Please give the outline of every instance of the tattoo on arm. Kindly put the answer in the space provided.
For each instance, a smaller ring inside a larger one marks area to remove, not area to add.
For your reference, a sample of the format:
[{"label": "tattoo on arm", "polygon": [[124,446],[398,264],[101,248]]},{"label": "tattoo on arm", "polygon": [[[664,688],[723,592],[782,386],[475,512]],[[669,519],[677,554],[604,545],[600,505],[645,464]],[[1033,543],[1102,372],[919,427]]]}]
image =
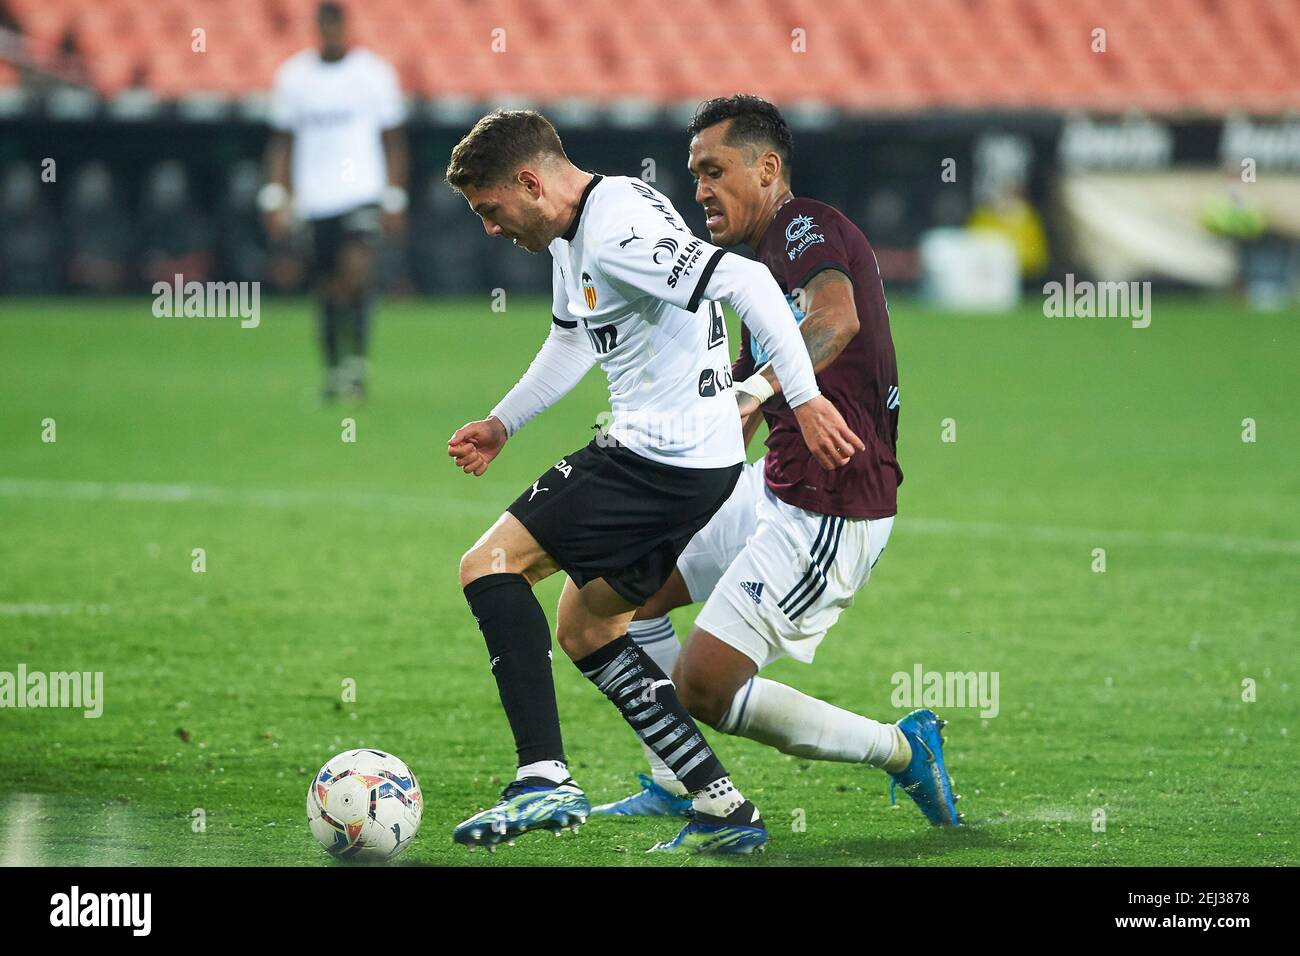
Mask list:
[{"label": "tattoo on arm", "polygon": [[[817,275],[803,291],[808,310],[799,328],[810,356],[815,372],[820,372],[836,358],[858,331],[859,323],[854,305],[851,281],[842,272],[826,270]],[[775,370],[770,363],[761,368],[761,373],[779,393],[781,387]]]}]

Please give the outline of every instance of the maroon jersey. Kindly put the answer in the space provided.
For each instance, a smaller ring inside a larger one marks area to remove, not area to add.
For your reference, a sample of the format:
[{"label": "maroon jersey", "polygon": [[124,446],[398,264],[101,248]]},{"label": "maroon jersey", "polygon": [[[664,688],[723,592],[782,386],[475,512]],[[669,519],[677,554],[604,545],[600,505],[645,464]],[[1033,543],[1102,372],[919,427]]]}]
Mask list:
[{"label": "maroon jersey", "polygon": [[[774,494],[786,503],[821,514],[855,518],[877,518],[896,515],[896,490],[903,477],[895,455],[899,409],[898,376],[883,287],[875,254],[862,232],[837,209],[809,198],[794,198],[779,209],[759,244],[757,257],[767,266],[788,298],[820,272],[833,268],[851,279],[860,330],[831,364],[816,375],[819,386],[867,448],[854,454],[849,465],[834,471],[824,471],[807,449],[795,415],[780,393],[760,406],[769,429],[764,479]],[[767,360],[742,324],[740,357],[732,368],[737,382],[748,377]],[[798,321],[804,316],[795,308]]]}]

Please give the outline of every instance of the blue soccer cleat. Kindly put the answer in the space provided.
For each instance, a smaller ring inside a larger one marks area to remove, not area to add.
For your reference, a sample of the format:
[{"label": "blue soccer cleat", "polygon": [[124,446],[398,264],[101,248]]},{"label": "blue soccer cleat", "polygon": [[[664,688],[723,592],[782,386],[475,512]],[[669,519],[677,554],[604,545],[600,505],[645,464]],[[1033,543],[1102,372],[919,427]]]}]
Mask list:
[{"label": "blue soccer cleat", "polygon": [[695,812],[691,821],[670,841],[657,843],[646,852],[652,853],[735,854],[749,854],[757,850],[761,851],[767,842],[768,834],[755,806],[746,800],[741,807],[725,818]]},{"label": "blue soccer cleat", "polygon": [[693,801],[688,798],[673,794],[660,785],[649,775],[643,773],[638,775],[641,791],[614,802],[598,805],[591,810],[592,815],[626,816],[635,817],[690,816]]},{"label": "blue soccer cleat", "polygon": [[516,837],[533,830],[548,830],[559,836],[562,829],[571,829],[575,834],[591,812],[587,797],[571,778],[558,785],[544,778],[531,777],[511,782],[504,790],[497,804],[472,816],[457,826],[453,832],[453,841],[470,847],[485,846],[491,851],[502,842],[512,844]]},{"label": "blue soccer cleat", "polygon": [[900,772],[891,774],[890,803],[896,803],[895,789],[900,786],[915,802],[932,824],[939,826],[960,826],[964,816],[956,811],[957,798],[953,795],[943,756],[943,742],[940,732],[946,723],[928,709],[919,709],[904,717],[897,725],[911,746],[912,758],[908,766]]}]

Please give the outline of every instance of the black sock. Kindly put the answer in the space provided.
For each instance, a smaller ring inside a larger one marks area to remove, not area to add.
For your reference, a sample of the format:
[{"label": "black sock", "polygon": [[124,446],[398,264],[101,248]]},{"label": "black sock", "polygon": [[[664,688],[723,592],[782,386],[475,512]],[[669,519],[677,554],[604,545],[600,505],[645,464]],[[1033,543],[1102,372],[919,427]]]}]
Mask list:
[{"label": "black sock", "polygon": [[675,688],[658,665],[626,634],[574,664],[612,701],[640,738],[673,772],[690,793],[695,794],[727,776],[726,771],[679,700]]},{"label": "black sock", "polygon": [[321,303],[319,322],[321,340],[327,367],[333,369],[339,365],[340,352],[339,345],[339,334],[342,321],[341,308],[326,300]]},{"label": "black sock", "polygon": [[351,329],[351,353],[364,358],[367,352],[370,326],[370,315],[372,300],[369,295],[363,294],[351,303],[348,310]]},{"label": "black sock", "polygon": [[501,701],[513,732],[520,766],[543,760],[565,761],[551,666],[551,636],[544,612],[527,582],[520,574],[496,573],[478,578],[464,588],[464,593],[486,642]]}]

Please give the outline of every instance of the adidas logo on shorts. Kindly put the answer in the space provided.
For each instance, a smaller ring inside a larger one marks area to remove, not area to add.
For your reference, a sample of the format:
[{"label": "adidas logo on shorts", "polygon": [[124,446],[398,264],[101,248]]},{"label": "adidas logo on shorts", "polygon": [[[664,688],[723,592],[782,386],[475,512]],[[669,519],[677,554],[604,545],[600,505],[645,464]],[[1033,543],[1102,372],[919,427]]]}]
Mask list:
[{"label": "adidas logo on shorts", "polygon": [[747,581],[740,584],[741,588],[751,597],[756,605],[761,604],[761,598],[764,585],[760,582],[753,582]]}]

